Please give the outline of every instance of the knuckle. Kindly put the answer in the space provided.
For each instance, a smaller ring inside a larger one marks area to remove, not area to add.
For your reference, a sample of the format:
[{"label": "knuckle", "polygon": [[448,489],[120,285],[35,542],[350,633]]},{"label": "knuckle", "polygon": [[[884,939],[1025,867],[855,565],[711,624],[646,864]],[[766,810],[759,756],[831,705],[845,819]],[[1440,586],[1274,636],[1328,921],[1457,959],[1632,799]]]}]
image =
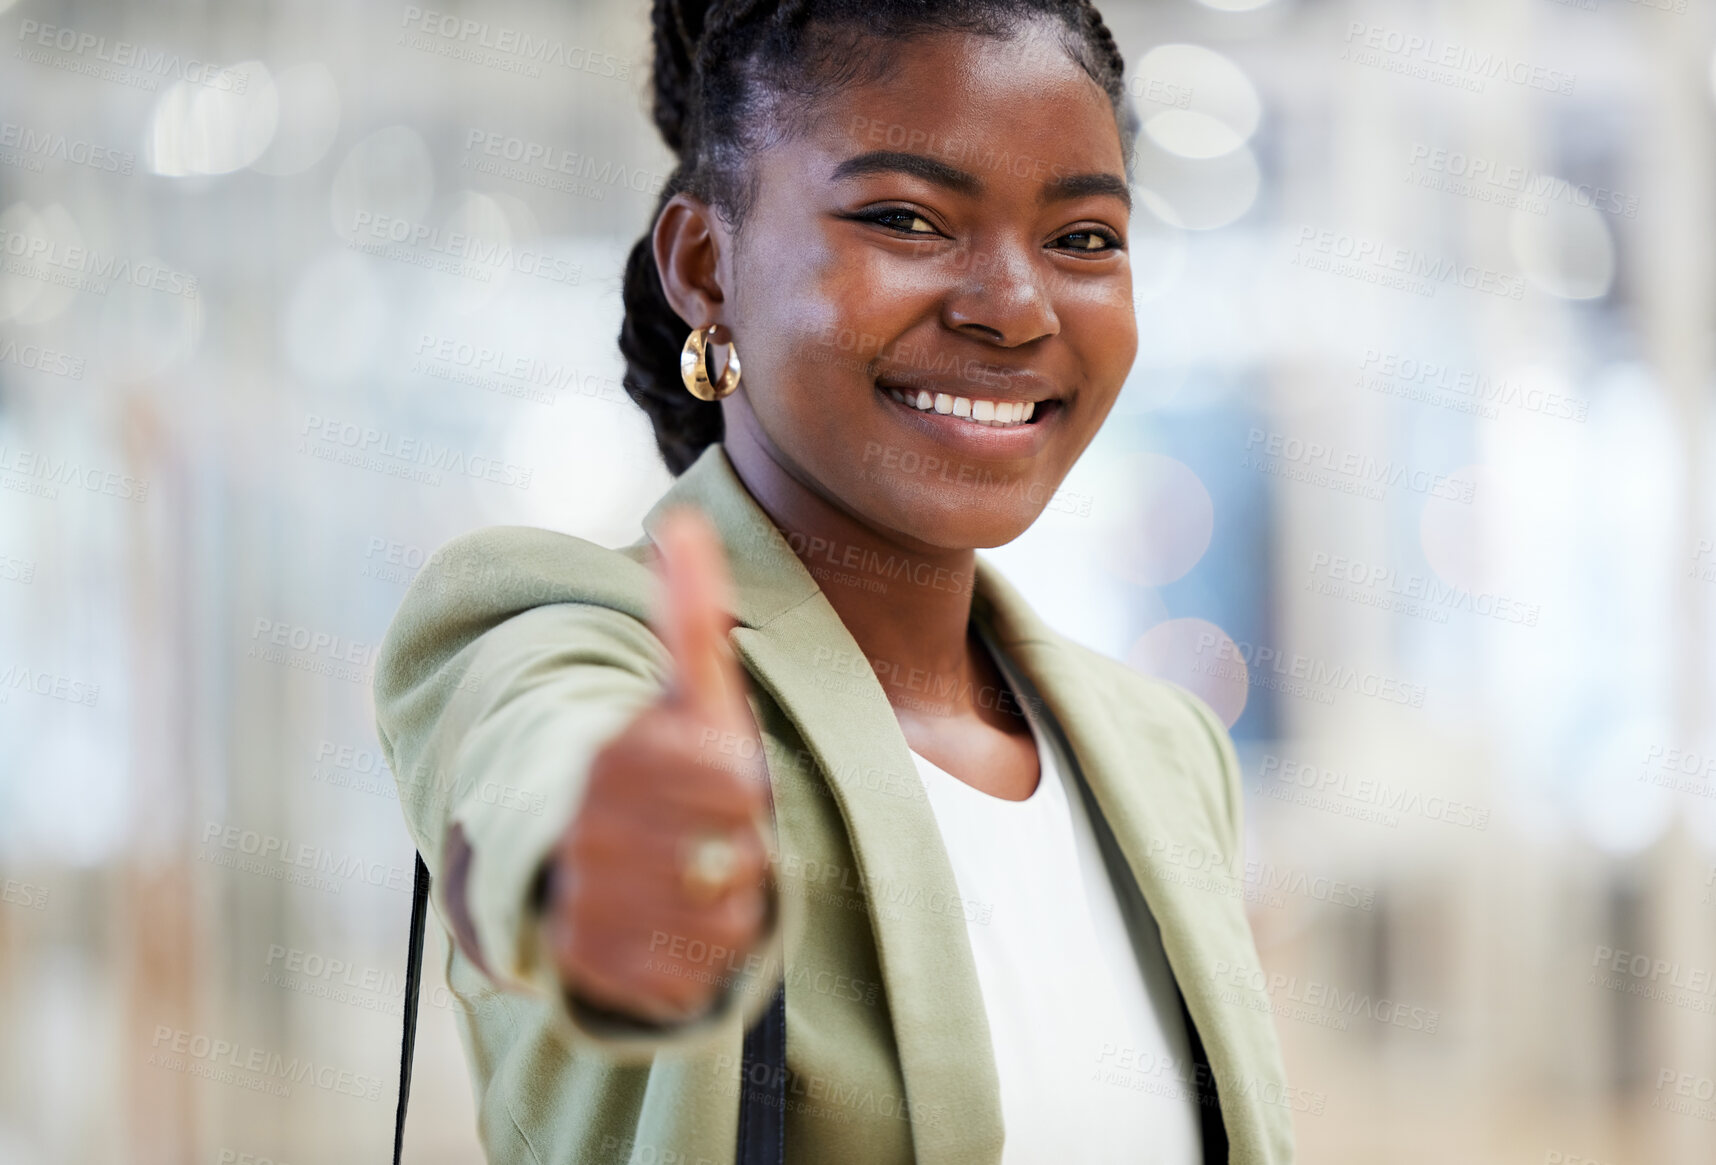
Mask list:
[{"label": "knuckle", "polygon": [[717,940],[723,945],[733,947],[749,947],[758,937],[767,907],[759,891],[749,889],[731,895],[719,905],[719,913],[711,922],[711,928],[718,936]]}]

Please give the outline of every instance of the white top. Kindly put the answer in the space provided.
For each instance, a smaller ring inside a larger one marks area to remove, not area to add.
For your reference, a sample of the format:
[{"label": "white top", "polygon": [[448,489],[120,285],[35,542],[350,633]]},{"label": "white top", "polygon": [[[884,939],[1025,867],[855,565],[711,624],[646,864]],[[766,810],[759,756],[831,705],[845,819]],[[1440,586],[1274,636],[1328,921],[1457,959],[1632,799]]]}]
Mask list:
[{"label": "white top", "polygon": [[[1196,1087],[1178,994],[1154,923],[1104,823],[1100,843],[1076,779],[1064,771],[1055,735],[1038,722],[1048,712],[996,652],[996,657],[1026,712],[1038,749],[1042,777],[1029,799],[1011,802],[976,790],[912,751],[957,879],[993,1044],[1005,1134],[1002,1165],[1078,1162],[1083,1165],[1201,1165],[1202,1153]],[[1119,861],[1116,878],[1105,861]]]}]

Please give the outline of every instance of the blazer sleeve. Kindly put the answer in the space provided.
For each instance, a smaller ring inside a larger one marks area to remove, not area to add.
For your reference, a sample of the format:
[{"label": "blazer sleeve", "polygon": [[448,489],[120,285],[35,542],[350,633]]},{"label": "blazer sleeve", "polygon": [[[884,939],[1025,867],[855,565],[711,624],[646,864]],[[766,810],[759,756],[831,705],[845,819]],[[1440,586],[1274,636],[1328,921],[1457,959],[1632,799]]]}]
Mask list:
[{"label": "blazer sleeve", "polygon": [[[747,1024],[766,1004],[772,985],[756,967],[779,970],[779,959],[749,960],[707,1015],[686,1024],[660,1027],[585,1005],[562,990],[553,963],[540,948],[537,908],[547,859],[579,804],[592,757],[664,689],[669,655],[645,623],[631,614],[596,603],[559,601],[521,608],[503,585],[449,581],[451,556],[420,576],[397,614],[378,658],[375,688],[377,721],[384,751],[396,777],[406,824],[433,876],[436,908],[464,954],[499,987],[553,999],[569,1041],[598,1044],[610,1055],[637,1059],[719,1028],[737,1010]],[[759,948],[770,951],[779,936],[772,929]]]},{"label": "blazer sleeve", "polygon": [[1221,786],[1225,802],[1225,817],[1228,831],[1227,840],[1229,860],[1237,864],[1242,859],[1243,837],[1243,775],[1231,737],[1223,721],[1204,700],[1192,692],[1177,685],[1169,685],[1188,707],[1199,724],[1205,745],[1212,751],[1221,777]]}]

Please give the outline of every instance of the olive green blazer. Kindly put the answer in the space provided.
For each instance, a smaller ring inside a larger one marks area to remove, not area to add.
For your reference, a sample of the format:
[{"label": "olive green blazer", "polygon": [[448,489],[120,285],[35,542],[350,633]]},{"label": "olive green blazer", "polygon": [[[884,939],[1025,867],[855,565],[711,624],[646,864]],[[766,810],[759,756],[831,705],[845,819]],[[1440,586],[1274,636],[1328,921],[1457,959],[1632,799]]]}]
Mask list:
[{"label": "olive green blazer", "polygon": [[[486,528],[442,547],[410,587],[382,645],[374,687],[378,726],[412,836],[435,878],[434,911],[453,939],[445,967],[474,1081],[481,1138],[491,1163],[731,1165],[737,1124],[742,1032],[785,976],[790,1079],[785,1120],[789,1160],[823,1165],[995,1165],[1005,1135],[988,1027],[966,929],[985,919],[962,899],[905,739],[882,687],[811,573],[739,480],[719,443],[677,479],[643,521],[649,532],[669,505],[696,504],[711,518],[725,545],[735,588],[731,642],[749,677],[750,700],[764,744],[775,809],[776,921],[762,950],[747,957],[711,951],[705,961],[723,989],[720,1008],[692,1026],[657,1030],[584,1009],[563,994],[537,941],[535,908],[544,860],[576,807],[589,757],[663,689],[670,659],[648,626],[658,583],[647,562],[648,537],[620,550],[537,528]],[[1291,1162],[1294,1091],[1287,1085],[1265,994],[1235,985],[1263,982],[1242,904],[1240,771],[1224,726],[1196,697],[1074,643],[1047,627],[986,559],[977,556],[972,616],[1033,684],[1060,727],[1151,911],[1217,1090],[1232,1163],[1282,1165]],[[1153,1063],[1116,1046],[1091,1066],[1094,1077],[1141,1091],[1196,1088],[1189,1066]],[[461,913],[449,912],[448,876],[464,886]]]}]

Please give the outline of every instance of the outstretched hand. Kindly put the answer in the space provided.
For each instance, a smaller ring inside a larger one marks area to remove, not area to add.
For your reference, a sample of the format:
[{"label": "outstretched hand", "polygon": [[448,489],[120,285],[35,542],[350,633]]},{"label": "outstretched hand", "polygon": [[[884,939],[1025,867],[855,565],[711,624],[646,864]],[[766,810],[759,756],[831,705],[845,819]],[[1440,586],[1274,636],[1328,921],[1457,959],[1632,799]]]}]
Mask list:
[{"label": "outstretched hand", "polygon": [[706,1010],[763,933],[769,908],[766,849],[758,827],[768,819],[768,785],[760,739],[745,696],[745,678],[727,640],[731,587],[719,538],[706,519],[691,509],[666,514],[656,533],[664,587],[653,624],[673,659],[668,689],[593,757],[581,805],[556,846],[543,927],[562,985],[591,1004],[657,1023],[684,1021]]}]

